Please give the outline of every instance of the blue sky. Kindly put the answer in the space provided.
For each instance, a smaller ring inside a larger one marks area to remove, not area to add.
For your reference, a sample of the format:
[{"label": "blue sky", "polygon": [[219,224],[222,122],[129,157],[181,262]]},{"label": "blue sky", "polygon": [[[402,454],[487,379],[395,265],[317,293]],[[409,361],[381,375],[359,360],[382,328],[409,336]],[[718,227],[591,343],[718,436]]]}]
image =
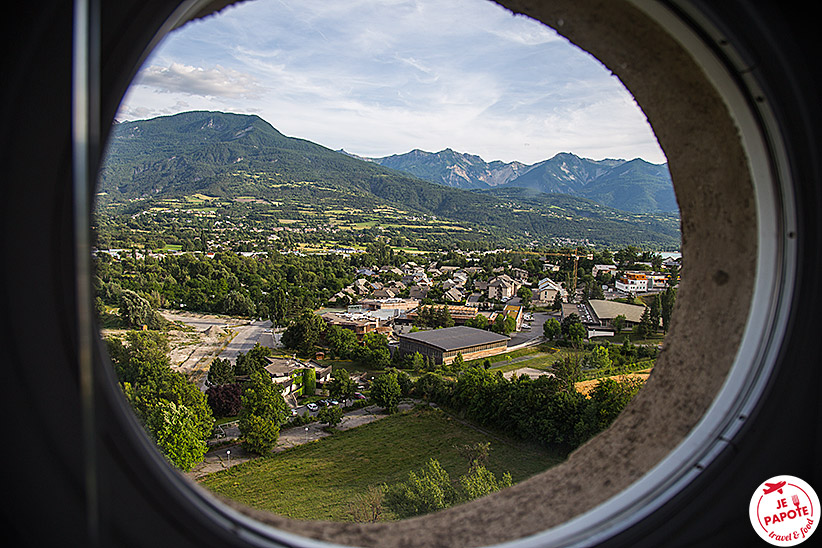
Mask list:
[{"label": "blue sky", "polygon": [[120,121],[148,118],[191,110],[215,110],[259,115],[284,134],[364,156],[376,157],[404,153],[416,148],[433,152],[448,148],[494,160],[536,163],[563,151],[594,159],[639,157],[657,164],[666,160],[645,117],[623,85],[593,57],[575,47],[546,26],[482,0],[252,0],[200,21],[192,22],[170,34],[149,57],[130,88],[117,116]]}]

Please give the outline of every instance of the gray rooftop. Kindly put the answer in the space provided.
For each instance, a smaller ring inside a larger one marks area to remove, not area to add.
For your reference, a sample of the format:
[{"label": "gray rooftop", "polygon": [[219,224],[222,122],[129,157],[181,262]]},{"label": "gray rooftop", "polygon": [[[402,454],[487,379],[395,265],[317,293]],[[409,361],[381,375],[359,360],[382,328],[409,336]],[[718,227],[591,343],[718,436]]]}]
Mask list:
[{"label": "gray rooftop", "polygon": [[489,331],[463,326],[415,332],[400,335],[400,339],[408,339],[424,343],[438,348],[444,351],[452,351],[484,344],[504,341],[508,341],[509,337]]},{"label": "gray rooftop", "polygon": [[600,320],[611,320],[620,315],[625,316],[626,320],[635,323],[639,323],[645,308],[644,306],[634,305],[612,301],[600,300],[595,300],[591,299],[589,304],[593,311]]}]

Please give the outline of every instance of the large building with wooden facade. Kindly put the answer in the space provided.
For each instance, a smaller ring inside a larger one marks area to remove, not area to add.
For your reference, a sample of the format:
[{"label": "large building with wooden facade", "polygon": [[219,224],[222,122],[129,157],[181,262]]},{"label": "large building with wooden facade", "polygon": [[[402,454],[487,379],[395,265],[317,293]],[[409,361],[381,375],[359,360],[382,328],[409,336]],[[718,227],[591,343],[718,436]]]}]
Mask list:
[{"label": "large building with wooden facade", "polygon": [[458,354],[462,354],[463,359],[467,361],[491,356],[505,352],[507,348],[509,337],[489,331],[462,326],[447,328],[421,331],[400,335],[399,351],[404,354],[412,354],[417,352],[428,357],[438,364],[451,364]]},{"label": "large building with wooden facade", "polygon": [[446,307],[455,325],[463,325],[467,321],[474,318],[478,314],[478,310],[474,307],[454,305],[424,305],[418,308],[414,311],[408,312],[405,316],[405,323],[415,323],[419,315],[420,309],[428,307],[435,310],[444,307]]}]

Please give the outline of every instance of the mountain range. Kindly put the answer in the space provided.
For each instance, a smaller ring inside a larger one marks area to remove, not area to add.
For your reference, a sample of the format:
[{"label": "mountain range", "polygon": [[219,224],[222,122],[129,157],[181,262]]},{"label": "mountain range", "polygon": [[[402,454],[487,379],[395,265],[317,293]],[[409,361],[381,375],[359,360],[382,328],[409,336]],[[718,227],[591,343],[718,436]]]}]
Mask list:
[{"label": "mountain range", "polygon": [[[474,231],[491,232],[505,238],[526,238],[532,240],[569,239],[603,245],[644,245],[656,248],[676,248],[679,244],[679,213],[637,213],[609,207],[578,195],[543,192],[538,184],[522,188],[509,184],[532,173],[536,182],[536,167],[516,164],[499,165],[494,174],[522,169],[521,176],[488,186],[482,190],[467,190],[434,183],[402,171],[340,153],[306,140],[285,136],[258,116],[199,111],[117,124],[112,129],[99,179],[98,206],[127,203],[131,214],[139,208],[148,209],[158,200],[203,194],[236,203],[250,198],[269,204],[266,216],[289,218],[308,207],[327,210],[361,211],[388,206],[413,214],[429,215],[458,222]],[[588,188],[602,182],[607,171],[618,181],[617,168],[633,165],[630,161],[609,167],[606,160],[597,172],[590,163],[590,181],[581,187]],[[469,156],[453,153],[455,159]]]},{"label": "mountain range", "polygon": [[641,159],[626,160],[618,159],[592,160],[569,153],[560,153],[549,159],[530,165],[519,162],[485,161],[479,156],[457,152],[449,148],[435,153],[415,149],[408,153],[378,158],[362,158],[383,166],[404,172],[429,181],[451,187],[469,189],[509,188],[514,187],[531,189],[546,193],[560,193],[586,198],[607,206],[634,213],[675,212],[678,208],[667,164],[652,164]]}]

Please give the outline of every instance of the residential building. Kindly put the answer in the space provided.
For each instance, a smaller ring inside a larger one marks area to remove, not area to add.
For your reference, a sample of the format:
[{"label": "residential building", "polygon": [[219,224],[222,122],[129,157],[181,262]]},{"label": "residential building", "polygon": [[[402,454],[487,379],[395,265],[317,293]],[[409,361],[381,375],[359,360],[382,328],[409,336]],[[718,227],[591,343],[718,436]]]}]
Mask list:
[{"label": "residential building", "polygon": [[464,294],[456,287],[452,287],[446,291],[443,295],[443,300],[450,302],[464,302],[465,298]]},{"label": "residential building", "polygon": [[538,284],[538,286],[533,296],[533,300],[539,302],[549,303],[553,302],[557,294],[564,298],[567,292],[562,288],[560,284],[546,277],[541,279]]},{"label": "residential building", "polygon": [[648,279],[647,274],[639,272],[627,272],[615,281],[615,289],[628,293],[635,294],[648,291]]},{"label": "residential building", "polygon": [[669,276],[665,274],[657,273],[647,273],[648,285],[648,290],[658,289],[662,289],[666,288],[668,284]]},{"label": "residential building", "polygon": [[[522,306],[514,305],[506,305],[500,313],[505,315],[511,318],[515,321],[515,328],[517,332],[521,330],[524,317],[524,309]],[[491,321],[493,322],[496,316],[492,315]]]},{"label": "residential building", "polygon": [[374,332],[387,334],[391,332],[390,326],[382,324],[378,318],[369,316],[367,312],[355,312],[339,313],[329,312],[320,316],[325,320],[328,325],[335,325],[353,331],[356,335],[358,340],[362,340],[365,334]]},{"label": "residential building", "polygon": [[306,371],[310,369],[314,370],[317,384],[325,383],[331,379],[332,366],[323,367],[314,362],[305,363],[298,359],[285,357],[265,357],[267,364],[264,368],[271,378],[274,383],[280,386],[284,397],[302,395],[302,390]]},{"label": "residential building", "polygon": [[416,285],[409,288],[409,297],[412,299],[421,300],[426,298],[430,290],[430,286],[424,285]]},{"label": "residential building", "polygon": [[383,287],[372,292],[371,297],[374,299],[388,299],[396,297],[398,295],[393,290]]},{"label": "residential building", "polygon": [[494,300],[506,300],[514,296],[521,285],[506,274],[504,274],[493,279],[488,286],[488,298]]},{"label": "residential building", "polygon": [[601,264],[596,264],[592,269],[592,275],[595,279],[601,272],[608,272],[615,273],[618,269],[617,265]]},{"label": "residential building", "polygon": [[406,299],[394,297],[393,298],[375,299],[364,299],[359,303],[363,309],[368,311],[381,310],[393,310],[406,311],[415,309],[419,305],[419,301],[415,299]]},{"label": "residential building", "polygon": [[616,281],[615,285],[616,289],[629,293],[634,293],[645,292],[666,287],[668,282],[668,275],[659,273],[643,271],[630,271],[625,273]]},{"label": "residential building", "polygon": [[510,271],[513,278],[522,282],[526,282],[529,278],[529,274],[526,270],[519,268],[514,268]]}]

